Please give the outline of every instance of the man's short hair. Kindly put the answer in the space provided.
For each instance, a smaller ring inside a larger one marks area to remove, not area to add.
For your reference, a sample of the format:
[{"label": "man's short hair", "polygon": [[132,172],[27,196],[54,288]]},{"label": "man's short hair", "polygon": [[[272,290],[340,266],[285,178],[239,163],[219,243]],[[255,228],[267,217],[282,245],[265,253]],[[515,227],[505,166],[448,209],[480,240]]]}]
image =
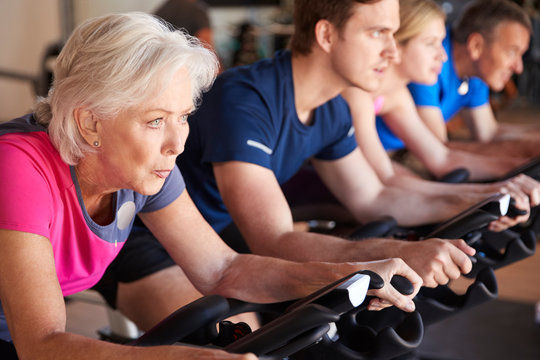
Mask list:
[{"label": "man's short hair", "polygon": [[453,40],[464,45],[472,33],[479,33],[485,38],[490,39],[497,25],[503,22],[510,22],[522,24],[532,34],[532,28],[531,21],[525,10],[512,1],[506,0],[478,0],[473,2],[465,8],[460,16],[454,23],[452,28]]},{"label": "man's short hair", "polygon": [[352,9],[355,4],[373,4],[382,0],[294,0],[294,19],[295,31],[291,40],[291,48],[293,52],[305,55],[309,54],[315,41],[315,26],[319,20],[325,19],[330,22],[340,31],[352,15]]}]

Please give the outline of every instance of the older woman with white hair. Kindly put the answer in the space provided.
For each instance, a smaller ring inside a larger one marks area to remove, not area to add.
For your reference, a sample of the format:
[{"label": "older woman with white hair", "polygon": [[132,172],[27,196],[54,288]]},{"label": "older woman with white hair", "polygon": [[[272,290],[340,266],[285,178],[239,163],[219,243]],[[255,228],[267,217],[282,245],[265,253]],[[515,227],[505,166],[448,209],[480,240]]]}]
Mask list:
[{"label": "older woman with white hair", "polygon": [[[247,359],[255,356],[229,354],[215,350],[187,348],[182,346],[138,348],[104,342],[65,332],[65,296],[89,288],[98,282],[107,267],[123,246],[137,214],[167,250],[199,291],[258,302],[273,302],[304,296],[325,284],[360,269],[374,270],[388,282],[395,273],[407,277],[418,290],[422,280],[398,258],[370,263],[333,264],[312,262],[303,264],[259,256],[237,254],[224,244],[199,213],[187,193],[174,159],[182,152],[188,132],[187,116],[193,111],[200,94],[212,84],[217,68],[216,57],[192,38],[170,28],[148,14],[131,13],[105,16],[88,20],[75,30],[57,59],[54,83],[47,98],[41,99],[33,113],[0,125],[0,298],[0,357],[28,359],[217,359]],[[370,293],[378,297],[369,304],[374,310],[393,304],[407,310],[413,310],[412,296],[403,296],[390,286]],[[168,283],[155,285],[167,289]],[[255,277],[264,270],[264,277]]]}]

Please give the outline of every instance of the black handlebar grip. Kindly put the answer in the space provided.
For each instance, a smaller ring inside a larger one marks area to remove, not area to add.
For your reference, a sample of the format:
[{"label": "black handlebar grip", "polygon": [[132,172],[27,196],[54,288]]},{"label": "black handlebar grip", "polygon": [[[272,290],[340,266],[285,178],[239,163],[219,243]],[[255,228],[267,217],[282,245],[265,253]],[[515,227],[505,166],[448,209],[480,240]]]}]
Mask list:
[{"label": "black handlebar grip", "polygon": [[528,214],[528,211],[523,209],[517,208],[515,205],[515,201],[512,197],[509,204],[508,212],[507,210],[506,216],[513,218],[519,216]]},{"label": "black handlebar grip", "polygon": [[[400,275],[394,275],[389,283],[399,292],[404,295],[409,295],[414,292],[414,288],[411,282],[406,278]],[[377,274],[368,270],[364,270],[360,272],[371,277],[369,289],[380,289],[384,286],[384,282],[382,278]]]},{"label": "black handlebar grip", "polygon": [[368,270],[361,270],[363,271],[359,271],[359,273],[364,274],[370,276],[370,280],[369,289],[381,289],[384,285],[384,280],[376,273],[372,271]]},{"label": "black handlebar grip", "polygon": [[406,278],[400,275],[394,275],[391,280],[391,285],[398,291],[402,294],[405,295],[410,295],[414,292],[414,288],[411,282]]}]

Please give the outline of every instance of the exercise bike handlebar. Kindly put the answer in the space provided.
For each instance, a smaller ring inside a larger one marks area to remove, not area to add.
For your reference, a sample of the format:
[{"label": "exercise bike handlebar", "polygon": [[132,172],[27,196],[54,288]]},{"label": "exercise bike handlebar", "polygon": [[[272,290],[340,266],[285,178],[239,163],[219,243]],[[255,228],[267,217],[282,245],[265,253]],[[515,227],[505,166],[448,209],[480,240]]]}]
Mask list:
[{"label": "exercise bike handlebar", "polygon": [[[338,321],[341,315],[362,305],[369,288],[380,288],[385,285],[380,276],[370,271],[361,271],[349,275],[329,285],[298,301],[269,304],[252,304],[216,295],[205,296],[179,309],[131,344],[138,346],[148,346],[170,344],[178,342],[185,342],[189,344],[204,345],[212,343],[217,337],[216,324],[232,315],[247,311],[268,311],[276,313],[284,312],[283,314],[254,332],[246,335],[224,347],[226,351],[241,353],[250,352],[271,358],[279,358],[288,356],[318,341],[330,329],[328,324]],[[402,292],[412,292],[412,284],[404,277],[394,277],[391,283]]]},{"label": "exercise bike handlebar", "polygon": [[444,238],[448,239],[455,238],[461,238],[472,231],[478,230],[486,226],[491,222],[498,219],[502,216],[506,215],[509,209],[511,197],[507,194],[496,194],[480,202],[439,225],[431,232],[423,238]]}]

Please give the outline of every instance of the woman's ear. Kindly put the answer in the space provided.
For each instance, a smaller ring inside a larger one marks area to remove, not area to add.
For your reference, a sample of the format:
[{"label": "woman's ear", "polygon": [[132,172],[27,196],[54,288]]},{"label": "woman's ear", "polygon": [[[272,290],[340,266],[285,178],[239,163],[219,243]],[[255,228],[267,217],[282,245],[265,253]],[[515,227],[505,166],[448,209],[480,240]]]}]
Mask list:
[{"label": "woman's ear", "polygon": [[98,121],[91,111],[87,110],[83,108],[75,108],[73,115],[78,128],[79,132],[89,145],[96,147],[98,147],[100,142],[98,130]]},{"label": "woman's ear", "polygon": [[479,33],[473,33],[468,37],[467,42],[467,50],[472,60],[474,61],[478,60],[484,51],[486,45],[486,41],[484,37]]},{"label": "woman's ear", "polygon": [[333,35],[336,30],[334,26],[328,20],[322,19],[316,23],[315,28],[315,38],[317,43],[321,49],[327,53],[330,52],[333,41]]}]

